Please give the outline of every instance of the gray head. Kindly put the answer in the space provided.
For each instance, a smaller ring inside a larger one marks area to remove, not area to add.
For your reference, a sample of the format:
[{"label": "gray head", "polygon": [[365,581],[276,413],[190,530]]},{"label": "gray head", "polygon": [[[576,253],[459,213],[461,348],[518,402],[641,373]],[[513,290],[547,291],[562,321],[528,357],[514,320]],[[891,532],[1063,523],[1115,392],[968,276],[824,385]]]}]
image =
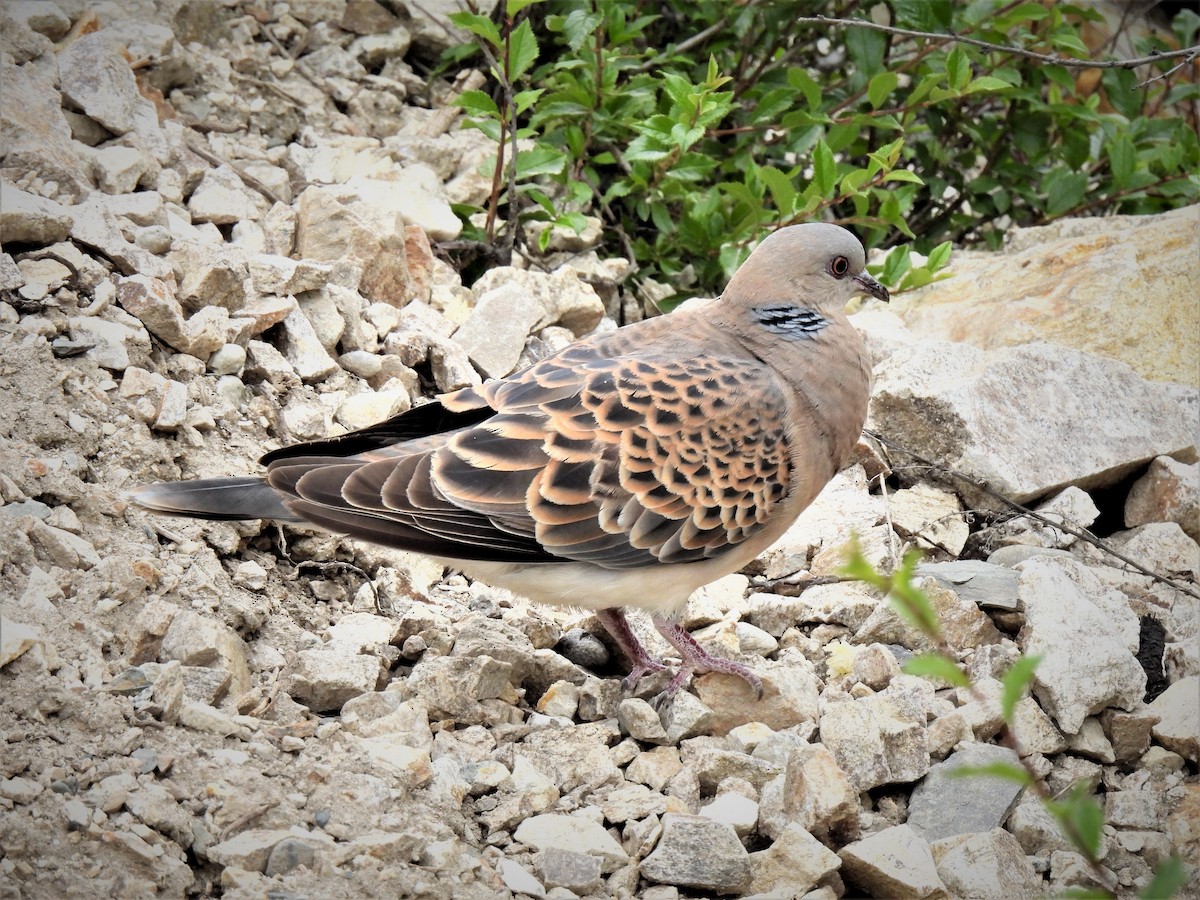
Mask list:
[{"label": "gray head", "polygon": [[843,227],[824,223],[807,223],[781,228],[765,238],[731,279],[722,297],[725,303],[755,307],[764,303],[791,303],[832,312],[840,312],[851,298],[858,294],[868,294],[886,302],[889,298],[888,291],[865,270],[865,250],[857,238]]}]

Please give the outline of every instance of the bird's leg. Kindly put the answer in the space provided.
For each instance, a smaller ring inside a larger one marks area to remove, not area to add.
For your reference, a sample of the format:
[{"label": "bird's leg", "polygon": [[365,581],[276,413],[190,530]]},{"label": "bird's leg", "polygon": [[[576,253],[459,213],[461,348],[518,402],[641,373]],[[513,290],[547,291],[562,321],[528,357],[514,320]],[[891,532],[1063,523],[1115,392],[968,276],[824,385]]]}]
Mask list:
[{"label": "bird's leg", "polygon": [[597,616],[603,625],[632,663],[631,671],[622,682],[623,689],[627,692],[631,691],[643,675],[653,672],[664,671],[667,667],[648,653],[632,631],[623,611],[619,609],[605,609],[597,611]]},{"label": "bird's leg", "polygon": [[695,672],[715,672],[733,675],[744,679],[753,689],[757,699],[761,700],[763,693],[762,681],[749,667],[731,660],[710,655],[677,621],[652,615],[653,624],[666,640],[680,652],[683,664],[664,692],[669,696],[687,683]]}]

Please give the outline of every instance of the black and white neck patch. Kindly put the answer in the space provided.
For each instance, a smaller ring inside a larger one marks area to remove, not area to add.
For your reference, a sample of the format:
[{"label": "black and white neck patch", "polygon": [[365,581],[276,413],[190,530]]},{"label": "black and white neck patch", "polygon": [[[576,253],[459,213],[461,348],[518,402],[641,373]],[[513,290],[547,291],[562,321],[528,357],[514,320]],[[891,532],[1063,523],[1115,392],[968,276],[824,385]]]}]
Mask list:
[{"label": "black and white neck patch", "polygon": [[830,324],[821,314],[814,309],[789,303],[773,303],[766,305],[752,308],[751,312],[760,325],[775,334],[794,340],[811,339]]}]

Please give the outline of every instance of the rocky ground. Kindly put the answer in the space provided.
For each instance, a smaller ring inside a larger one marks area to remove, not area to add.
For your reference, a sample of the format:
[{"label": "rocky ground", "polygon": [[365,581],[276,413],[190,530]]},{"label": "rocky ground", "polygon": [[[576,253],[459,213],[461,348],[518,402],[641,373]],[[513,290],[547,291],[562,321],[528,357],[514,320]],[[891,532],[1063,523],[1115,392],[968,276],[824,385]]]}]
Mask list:
[{"label": "rocky ground", "polygon": [[[1009,782],[947,776],[958,765],[1013,758],[998,742],[998,678],[1022,650],[1045,654],[1015,728],[1028,762],[1054,794],[1081,782],[1103,803],[1102,878],[1132,897],[1171,853],[1200,865],[1200,481],[1195,319],[1169,312],[1193,284],[1197,209],[1155,219],[1153,267],[1132,252],[1108,301],[1168,310],[1137,353],[1115,333],[1073,347],[1033,342],[1038,328],[994,342],[921,321],[920,298],[856,314],[877,360],[871,428],[893,444],[863,454],[752,570],[720,580],[693,599],[685,623],[713,651],[753,661],[767,688],[756,704],[741,681],[708,674],[664,705],[653,677],[623,696],[621,660],[591,615],[538,607],[415,557],[288,528],[157,519],[130,507],[124,492],[144,481],[248,472],[264,450],[369,424],[440,392],[499,375],[641,308],[629,261],[597,258],[594,235],[556,234],[548,256],[491,270],[469,286],[434,250],[460,232],[450,202],[482,203],[487,139],[459,128],[447,102],[456,84],[420,74],[448,37],[430,0],[402,21],[371,0],[156,5],[63,0],[0,6],[0,737],[0,892],[3,896],[618,897],[1039,897],[1100,878],[1068,844],[1039,802]],[[926,640],[861,583],[803,584],[836,571],[853,531],[871,560],[888,568],[909,544],[927,551],[921,578],[981,696],[899,671]],[[1106,241],[1129,247],[1144,223],[1107,219],[1024,235],[1008,252],[1073,270]],[[1017,515],[946,467],[1040,509],[1043,520]],[[988,255],[978,271],[965,256],[954,278],[1026,268]],[[1091,526],[1126,562],[1074,534]]]}]

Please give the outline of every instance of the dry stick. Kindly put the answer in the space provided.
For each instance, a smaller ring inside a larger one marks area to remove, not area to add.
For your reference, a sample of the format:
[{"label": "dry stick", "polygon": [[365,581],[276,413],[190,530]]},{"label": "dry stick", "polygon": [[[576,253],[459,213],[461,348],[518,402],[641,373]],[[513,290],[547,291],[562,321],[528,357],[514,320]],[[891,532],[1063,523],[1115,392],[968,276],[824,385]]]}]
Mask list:
[{"label": "dry stick", "polygon": [[1023,48],[996,44],[950,33],[939,33],[925,32],[882,25],[869,20],[855,19],[844,19],[820,15],[807,17],[799,17],[794,20],[797,24],[816,24],[838,26],[862,27],[894,35],[960,43],[977,47],[993,52],[1009,53],[1049,64],[1075,68],[1118,68],[1129,69],[1166,59],[1181,58],[1195,59],[1200,52],[1200,45],[1175,51],[1157,52],[1148,56],[1130,59],[1102,60],[1079,59],[1027,50]]},{"label": "dry stick", "polygon": [[273,204],[282,202],[278,196],[268,187],[260,181],[226,160],[188,140],[187,148],[206,161],[215,166],[227,166],[233,170],[247,186],[258,192]]},{"label": "dry stick", "polygon": [[1200,592],[1145,566],[1115,549],[1110,545],[1085,530],[1075,528],[1063,522],[1057,521],[1024,506],[999,493],[983,482],[930,460],[896,442],[873,431],[865,430],[865,434],[886,447],[905,454],[936,471],[968,484],[1020,514],[1034,519],[1044,524],[1072,535],[1115,557],[1153,580],[1200,600]]}]

